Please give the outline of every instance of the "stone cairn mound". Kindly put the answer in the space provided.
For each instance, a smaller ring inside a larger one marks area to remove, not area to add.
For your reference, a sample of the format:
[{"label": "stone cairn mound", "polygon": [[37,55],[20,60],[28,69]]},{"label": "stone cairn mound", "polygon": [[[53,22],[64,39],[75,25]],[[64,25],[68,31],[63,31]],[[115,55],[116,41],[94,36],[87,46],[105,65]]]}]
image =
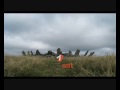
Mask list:
[{"label": "stone cairn mound", "polygon": [[[70,51],[67,53],[62,53],[61,49],[59,47],[56,51],[58,52],[56,53],[52,52],[54,51],[48,50],[48,52],[43,54],[38,51],[40,50],[36,50],[36,51],[35,55],[32,51],[28,51],[26,54],[25,51],[22,51],[22,55],[25,56],[43,56],[48,57],[55,56],[55,57],[61,54],[62,54],[67,57],[76,57],[80,56],[80,50],[78,48],[73,56],[72,51],[68,50]],[[95,52],[90,52],[90,55],[89,53],[88,57],[93,55]],[[87,56],[87,55],[89,51],[90,50],[86,51],[86,53],[82,56]]]}]

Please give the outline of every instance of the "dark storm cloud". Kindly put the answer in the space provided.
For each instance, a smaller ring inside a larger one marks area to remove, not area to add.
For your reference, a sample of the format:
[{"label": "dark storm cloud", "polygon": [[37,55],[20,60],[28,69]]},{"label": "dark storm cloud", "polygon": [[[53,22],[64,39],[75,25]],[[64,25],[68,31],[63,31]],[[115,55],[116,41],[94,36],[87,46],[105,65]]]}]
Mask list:
[{"label": "dark storm cloud", "polygon": [[56,50],[59,46],[64,52],[68,52],[68,50],[74,51],[77,49],[79,49],[84,52],[87,50],[95,50],[102,53],[102,51],[104,52],[108,50],[106,48],[113,50],[117,49],[116,48],[116,14],[112,14],[108,13],[110,14],[5,14],[4,19],[4,43],[6,53],[9,47],[10,48],[12,53],[12,49],[18,49],[19,51],[22,49],[31,50],[29,49],[36,51],[34,50],[38,49],[42,52],[47,52],[47,50],[51,50],[56,51]]}]

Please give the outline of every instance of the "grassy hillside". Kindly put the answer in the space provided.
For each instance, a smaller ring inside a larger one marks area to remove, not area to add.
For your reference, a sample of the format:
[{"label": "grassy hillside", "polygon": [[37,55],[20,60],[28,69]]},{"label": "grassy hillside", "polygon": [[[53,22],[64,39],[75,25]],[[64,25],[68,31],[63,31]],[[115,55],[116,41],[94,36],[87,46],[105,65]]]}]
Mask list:
[{"label": "grassy hillside", "polygon": [[[116,56],[114,55],[105,55],[107,56],[102,56],[84,57],[65,57],[63,61],[59,63],[56,59],[55,57],[49,57],[31,56],[4,56],[4,77],[115,77],[116,75]],[[73,68],[62,68],[62,64],[69,64],[67,63],[71,63],[73,64]]]}]

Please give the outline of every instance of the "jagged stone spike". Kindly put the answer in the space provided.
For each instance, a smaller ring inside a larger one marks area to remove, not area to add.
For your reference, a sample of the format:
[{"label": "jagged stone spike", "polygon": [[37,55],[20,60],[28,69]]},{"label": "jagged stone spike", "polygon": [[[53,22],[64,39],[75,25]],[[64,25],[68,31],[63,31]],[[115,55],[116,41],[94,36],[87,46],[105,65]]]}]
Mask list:
[{"label": "jagged stone spike", "polygon": [[33,56],[33,52],[31,50],[31,56]]},{"label": "jagged stone spike", "polygon": [[87,53],[84,54],[85,57],[87,55],[89,50],[85,52]]},{"label": "jagged stone spike", "polygon": [[91,56],[96,52],[92,52],[88,55]]},{"label": "jagged stone spike", "polygon": [[90,55],[89,53],[88,57],[91,56],[92,51],[91,53],[90,51]]}]

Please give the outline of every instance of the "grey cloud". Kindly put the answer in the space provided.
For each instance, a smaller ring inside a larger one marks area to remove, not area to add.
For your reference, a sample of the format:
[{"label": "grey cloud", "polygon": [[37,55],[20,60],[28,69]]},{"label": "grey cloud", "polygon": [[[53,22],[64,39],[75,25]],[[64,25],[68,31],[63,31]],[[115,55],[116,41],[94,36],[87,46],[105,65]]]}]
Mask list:
[{"label": "grey cloud", "polygon": [[[6,52],[8,47],[12,49],[17,48],[15,49],[20,48],[20,49],[25,48],[34,50],[38,48],[39,49],[44,52],[47,50],[51,50],[55,51],[59,46],[62,50],[62,51],[66,52],[69,50],[75,51],[77,48],[83,51],[83,52],[87,50],[95,50],[106,47],[111,48],[116,48],[116,14],[21,14],[5,14],[4,21],[4,44]],[[100,50],[97,51],[100,52]]]}]

